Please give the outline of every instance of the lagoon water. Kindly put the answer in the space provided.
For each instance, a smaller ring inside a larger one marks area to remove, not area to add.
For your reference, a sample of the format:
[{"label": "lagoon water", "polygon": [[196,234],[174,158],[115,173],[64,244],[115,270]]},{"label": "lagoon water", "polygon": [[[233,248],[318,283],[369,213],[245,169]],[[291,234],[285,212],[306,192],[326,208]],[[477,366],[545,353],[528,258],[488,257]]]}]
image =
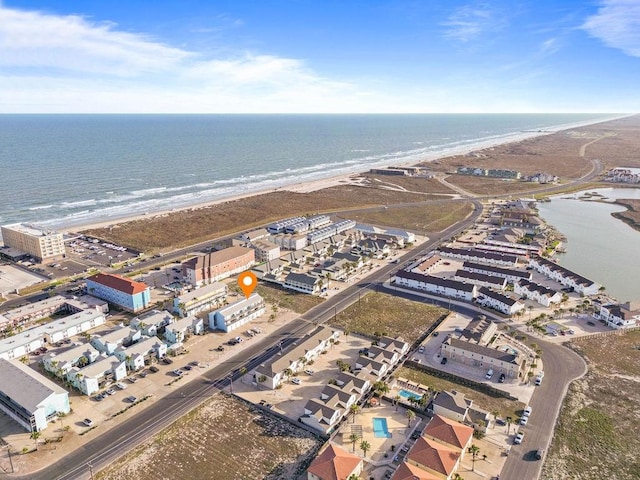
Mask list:
[{"label": "lagoon water", "polygon": [[[548,224],[552,225],[567,238],[566,253],[557,257],[560,264],[606,287],[606,292],[621,302],[640,300],[640,233],[621,221],[611,216],[612,212],[625,211],[624,207],[600,202],[577,200],[585,191],[569,196],[554,197],[550,203],[538,203],[539,214]],[[589,190],[601,194],[608,200],[621,199],[640,199],[640,189],[616,188]]]}]

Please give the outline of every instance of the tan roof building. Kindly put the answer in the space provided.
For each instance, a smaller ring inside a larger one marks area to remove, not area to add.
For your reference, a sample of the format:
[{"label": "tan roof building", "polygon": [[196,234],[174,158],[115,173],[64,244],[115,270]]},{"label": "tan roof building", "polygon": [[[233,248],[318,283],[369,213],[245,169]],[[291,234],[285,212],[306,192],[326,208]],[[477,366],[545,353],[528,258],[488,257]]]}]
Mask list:
[{"label": "tan roof building", "polygon": [[460,449],[449,446],[424,437],[420,437],[408,453],[406,458],[406,462],[441,478],[448,478],[457,469],[461,456]]},{"label": "tan roof building", "polygon": [[362,472],[363,462],[360,457],[334,445],[330,445],[325,450],[312,461],[307,471],[307,476],[308,480],[346,480],[350,475],[354,474],[358,475]]}]

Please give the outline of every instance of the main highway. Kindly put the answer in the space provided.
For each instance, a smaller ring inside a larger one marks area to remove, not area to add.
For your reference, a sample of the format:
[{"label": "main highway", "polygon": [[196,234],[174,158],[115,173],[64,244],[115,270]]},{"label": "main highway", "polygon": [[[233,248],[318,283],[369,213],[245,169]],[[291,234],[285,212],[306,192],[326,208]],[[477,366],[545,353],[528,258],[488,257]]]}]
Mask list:
[{"label": "main highway", "polygon": [[[162,397],[128,420],[107,429],[93,440],[40,471],[22,475],[14,474],[7,477],[23,480],[55,480],[89,479],[92,473],[108,465],[184,415],[238,378],[240,368],[245,367],[250,370],[274,356],[353,303],[368,290],[381,288],[396,270],[434,249],[444,240],[457,235],[475,222],[482,213],[482,203],[477,199],[467,199],[474,204],[474,211],[464,220],[434,235],[424,244],[401,257],[398,263],[380,267],[362,280],[347,288],[271,334],[248,346],[234,356],[214,366],[198,378],[177,389],[174,394]],[[569,382],[583,373],[586,367],[579,357],[564,347],[538,341],[543,351],[546,375],[543,384],[538,390],[531,403],[533,410],[523,445],[514,447],[501,476],[502,480],[534,480],[538,476],[541,462],[529,461],[529,450],[548,445],[558,411]],[[175,251],[155,262],[147,262],[147,268],[187,254],[203,246],[211,246],[211,241],[204,244]],[[586,183],[600,173],[601,168],[598,162],[592,162],[592,171],[574,183]],[[468,306],[450,303],[451,309],[467,313]],[[551,193],[561,187],[549,187],[535,192]]]}]

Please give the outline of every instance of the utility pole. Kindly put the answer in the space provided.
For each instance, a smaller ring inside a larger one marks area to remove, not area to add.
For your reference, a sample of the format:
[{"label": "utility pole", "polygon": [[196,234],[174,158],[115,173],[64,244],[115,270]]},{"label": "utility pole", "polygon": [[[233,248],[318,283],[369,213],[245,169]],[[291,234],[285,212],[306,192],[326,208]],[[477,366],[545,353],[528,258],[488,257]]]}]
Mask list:
[{"label": "utility pole", "polygon": [[10,446],[11,445],[7,444],[8,455],[10,463],[11,469],[11,473],[15,473],[14,467],[12,462],[12,458]]},{"label": "utility pole", "polygon": [[92,465],[91,462],[87,462],[87,466],[89,467],[90,472],[90,476],[91,480],[94,480],[93,471]]},{"label": "utility pole", "polygon": [[230,374],[228,377],[230,381],[229,390],[232,395],[233,391],[233,374]]}]

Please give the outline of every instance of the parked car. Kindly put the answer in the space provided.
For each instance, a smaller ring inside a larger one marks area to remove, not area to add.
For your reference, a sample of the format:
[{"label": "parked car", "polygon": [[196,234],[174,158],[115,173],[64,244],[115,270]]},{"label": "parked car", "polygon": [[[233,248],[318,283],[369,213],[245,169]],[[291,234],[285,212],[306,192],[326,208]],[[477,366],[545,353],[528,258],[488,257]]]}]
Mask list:
[{"label": "parked car", "polygon": [[221,345],[217,347],[216,350],[221,352],[225,350],[224,346],[222,345]]},{"label": "parked car", "polygon": [[130,396],[126,398],[127,401],[131,403],[135,403],[137,400],[138,399],[134,396]]},{"label": "parked car", "polygon": [[424,353],[425,349],[425,347],[424,346],[420,346],[418,350],[419,353]]},{"label": "parked car", "polygon": [[506,375],[503,373],[502,373],[499,378],[499,383],[504,383],[506,379]]},{"label": "parked car", "polygon": [[521,444],[523,440],[524,434],[524,432],[518,432],[514,440],[514,444]]},{"label": "parked car", "polygon": [[438,333],[440,332],[436,331],[434,332],[433,333],[433,337],[436,337],[440,334]]},{"label": "parked car", "polygon": [[540,386],[542,382],[544,376],[538,375],[535,380],[535,384],[536,386]]},{"label": "parked car", "polygon": [[163,363],[164,363],[168,365],[168,364],[172,364],[173,362],[173,360],[172,359],[168,357],[165,357],[162,359]]},{"label": "parked car", "polygon": [[532,411],[532,407],[528,405],[527,405],[525,409],[524,408],[523,416],[528,416],[530,415]]},{"label": "parked car", "polygon": [[491,379],[493,375],[493,369],[489,369],[486,375],[485,376],[486,379]]},{"label": "parked car", "polygon": [[120,382],[118,382],[117,384],[116,382],[116,387],[121,390],[125,390],[127,387],[124,383]]},{"label": "parked car", "polygon": [[312,375],[315,373],[313,370],[309,369],[305,369],[304,371],[306,374],[311,376]]},{"label": "parked car", "polygon": [[535,458],[538,460],[540,460],[544,457],[545,451],[544,447],[540,449],[536,450],[535,454]]},{"label": "parked car", "polygon": [[102,394],[97,394],[99,395],[93,396],[94,400],[98,401],[102,401],[104,397],[103,398]]},{"label": "parked car", "polygon": [[93,421],[90,419],[89,418],[85,418],[83,421],[84,425],[86,425],[88,427],[93,427],[95,425]]},{"label": "parked car", "polygon": [[301,384],[301,380],[297,377],[293,377],[291,380],[291,384],[292,383],[296,385],[300,385]]},{"label": "parked car", "polygon": [[184,374],[184,372],[183,371],[179,369],[176,369],[172,371],[173,374],[177,376],[180,376]]},{"label": "parked car", "polygon": [[520,425],[525,426],[527,424],[529,416],[522,416],[520,420]]},{"label": "parked car", "polygon": [[139,380],[138,379],[132,376],[133,377],[129,377],[128,380],[131,383],[135,383]]},{"label": "parked car", "polygon": [[188,371],[192,370],[193,367],[189,364],[186,365],[182,367],[183,369]]},{"label": "parked car", "polygon": [[148,369],[153,373],[157,373],[159,370],[160,369],[156,366],[152,366]]},{"label": "parked car", "polygon": [[443,357],[441,361],[441,364],[444,365],[446,364],[448,359],[446,358],[448,357]]},{"label": "parked car", "polygon": [[201,364],[200,363],[199,361],[192,361],[191,360],[190,365],[197,367]]},{"label": "parked car", "polygon": [[112,388],[110,388],[105,392],[109,395],[113,395],[117,392]]}]

